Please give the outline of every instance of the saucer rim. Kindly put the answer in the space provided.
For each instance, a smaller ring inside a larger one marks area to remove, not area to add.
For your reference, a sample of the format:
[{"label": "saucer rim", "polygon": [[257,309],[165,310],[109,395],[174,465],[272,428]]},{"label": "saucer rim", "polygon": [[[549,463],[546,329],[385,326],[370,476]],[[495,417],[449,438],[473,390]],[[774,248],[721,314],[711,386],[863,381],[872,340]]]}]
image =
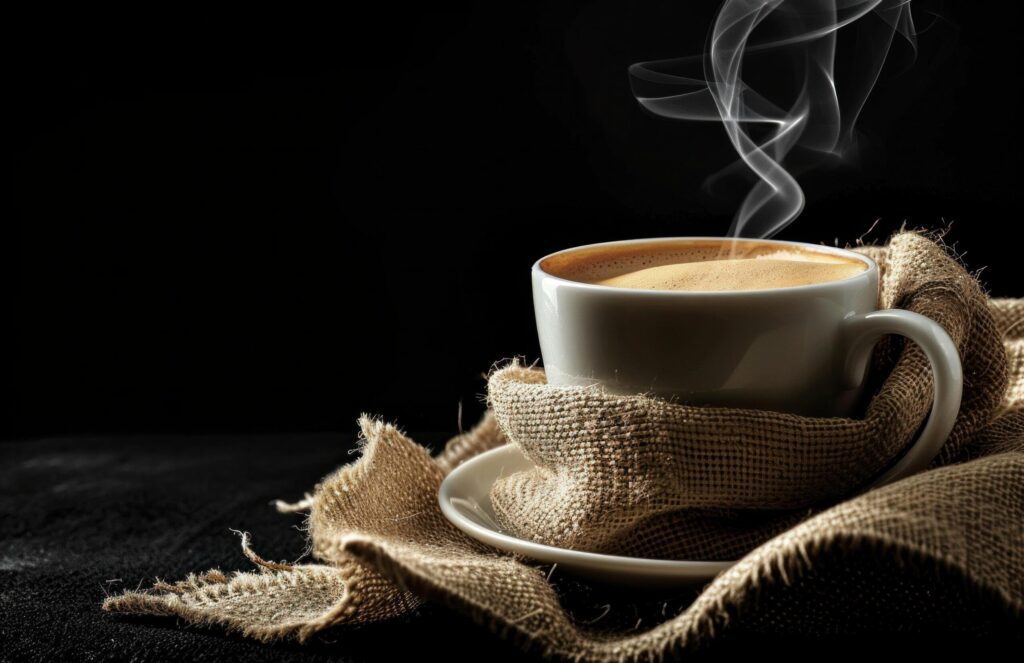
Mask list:
[{"label": "saucer rim", "polygon": [[574,550],[523,539],[481,525],[465,517],[451,502],[452,498],[464,498],[465,492],[455,493],[454,489],[462,479],[498,457],[515,455],[526,457],[516,444],[506,444],[470,457],[451,470],[444,478],[438,491],[438,501],[444,516],[460,530],[477,540],[506,551],[519,553],[543,562],[563,563],[615,572],[640,572],[646,575],[658,575],[676,578],[682,576],[708,578],[718,574],[735,564],[737,560],[729,561],[676,560],[645,558]]}]

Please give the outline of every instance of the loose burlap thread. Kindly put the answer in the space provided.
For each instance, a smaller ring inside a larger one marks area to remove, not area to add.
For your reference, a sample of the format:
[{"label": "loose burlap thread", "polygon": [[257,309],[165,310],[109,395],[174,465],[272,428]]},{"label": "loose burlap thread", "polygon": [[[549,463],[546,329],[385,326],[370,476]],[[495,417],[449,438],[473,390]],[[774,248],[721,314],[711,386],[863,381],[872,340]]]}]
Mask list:
[{"label": "loose burlap thread", "polygon": [[[884,631],[988,634],[1019,629],[1024,613],[1024,299],[988,299],[977,281],[941,245],[917,233],[901,232],[883,246],[858,247],[880,263],[882,307],[913,310],[940,322],[958,347],[964,369],[964,397],[953,431],[929,469],[867,492],[859,488],[908,449],[931,405],[931,368],[920,349],[893,336],[879,344],[872,363],[872,397],[860,418],[817,418],[743,409],[694,407],[639,395],[616,396],[594,387],[557,387],[546,384],[543,371],[514,361],[488,374],[487,411],[473,429],[452,438],[436,456],[380,417],[359,418],[361,456],[325,477],[302,503],[278,505],[282,511],[308,510],[308,532],[316,564],[281,564],[264,561],[242,543],[258,571],[227,574],[214,570],[105,599],[103,608],[114,612],[179,616],[193,623],[215,624],[263,641],[289,637],[305,640],[325,630],[408,615],[424,601],[439,601],[536,653],[575,660],[654,660],[701,648],[744,632],[815,636]],[[501,527],[521,537],[583,550],[679,559],[739,560],[675,612],[647,620],[645,628],[616,619],[580,619],[573,609],[590,587],[552,580],[552,566],[495,550],[460,533],[439,511],[436,492],[445,475],[462,461],[506,443],[517,444],[536,467],[501,478],[490,493]]]}]

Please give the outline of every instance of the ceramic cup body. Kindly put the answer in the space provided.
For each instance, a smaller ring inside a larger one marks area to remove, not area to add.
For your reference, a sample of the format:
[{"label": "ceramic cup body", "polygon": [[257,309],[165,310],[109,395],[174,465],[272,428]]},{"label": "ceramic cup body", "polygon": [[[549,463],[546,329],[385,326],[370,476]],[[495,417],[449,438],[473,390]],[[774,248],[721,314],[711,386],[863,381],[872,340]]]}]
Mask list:
[{"label": "ceramic cup body", "polygon": [[533,300],[543,363],[548,382],[555,385],[603,384],[608,391],[627,394],[645,393],[683,403],[773,410],[811,416],[852,416],[862,404],[868,360],[874,343],[886,333],[902,333],[921,345],[931,359],[944,412],[932,411],[932,443],[935,453],[948,434],[959,405],[961,381],[958,351],[938,324],[909,311],[879,311],[879,268],[871,258],[856,252],[804,243],[763,240],[737,240],[831,254],[862,262],[866,269],[845,279],[800,286],[746,291],[702,292],[634,289],[590,284],[559,277],[544,269],[569,253],[621,246],[700,241],[723,241],[719,238],[655,238],[580,246],[537,259],[532,268]]}]

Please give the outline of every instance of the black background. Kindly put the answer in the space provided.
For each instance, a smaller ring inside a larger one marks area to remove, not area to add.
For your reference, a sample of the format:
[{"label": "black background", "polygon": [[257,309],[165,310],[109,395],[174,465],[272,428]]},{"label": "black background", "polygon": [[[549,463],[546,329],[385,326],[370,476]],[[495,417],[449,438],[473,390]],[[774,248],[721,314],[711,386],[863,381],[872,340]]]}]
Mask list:
[{"label": "black background", "polygon": [[[702,181],[735,158],[720,127],[655,118],[639,108],[628,87],[628,64],[700,52],[716,3],[614,1],[590,3],[421,5],[336,10],[329,15],[246,9],[220,16],[147,8],[129,13],[47,13],[9,21],[13,56],[8,93],[13,211],[8,310],[14,333],[4,364],[15,394],[3,434],[16,437],[107,432],[352,431],[359,412],[377,413],[411,431],[455,431],[461,402],[466,426],[481,412],[482,373],[504,357],[539,358],[528,279],[531,262],[549,252],[577,244],[644,236],[725,234],[739,198],[703,191]],[[876,227],[865,239],[879,242],[900,225],[944,229],[993,295],[1024,296],[1020,267],[1020,125],[1011,100],[1019,83],[1018,20],[964,5],[915,3],[920,49],[912,67],[886,68],[860,119],[857,158],[804,175],[807,208],[779,238],[845,244]],[[893,62],[907,63],[908,49],[898,44]]]}]

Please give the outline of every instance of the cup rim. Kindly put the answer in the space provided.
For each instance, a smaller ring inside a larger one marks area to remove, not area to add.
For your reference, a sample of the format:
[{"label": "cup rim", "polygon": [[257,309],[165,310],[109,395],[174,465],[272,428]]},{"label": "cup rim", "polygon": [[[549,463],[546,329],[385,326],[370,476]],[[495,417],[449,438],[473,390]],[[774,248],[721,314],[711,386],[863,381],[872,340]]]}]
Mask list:
[{"label": "cup rim", "polygon": [[[663,236],[609,241],[579,245],[552,252],[537,259],[532,265],[531,272],[570,286],[592,291],[622,294],[632,292],[640,295],[666,297],[729,297],[772,296],[781,293],[803,293],[847,287],[860,280],[870,283],[873,278],[877,279],[878,264],[867,255],[842,248],[797,241],[736,237],[738,238],[707,236]],[[684,290],[664,290],[645,288],[625,288],[577,281],[559,276],[543,269],[542,263],[553,257],[587,249],[616,246],[670,242],[680,241],[736,241],[799,247],[803,249],[855,259],[865,263],[868,267],[864,271],[841,279],[811,284],[754,289],[706,291]]]}]

